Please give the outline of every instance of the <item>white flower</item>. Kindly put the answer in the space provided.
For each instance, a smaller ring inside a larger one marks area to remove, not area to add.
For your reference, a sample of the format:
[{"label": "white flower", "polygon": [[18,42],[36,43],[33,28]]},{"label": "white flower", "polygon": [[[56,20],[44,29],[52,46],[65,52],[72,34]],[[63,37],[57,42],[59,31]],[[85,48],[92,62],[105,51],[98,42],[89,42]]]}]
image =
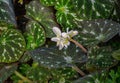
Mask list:
[{"label": "white flower", "polygon": [[57,27],[53,27],[53,31],[56,35],[56,37],[53,37],[51,40],[55,42],[57,42],[57,46],[59,46],[59,50],[60,50],[64,47],[66,47],[67,48],[69,44],[70,46],[70,42],[69,39],[70,39],[74,36],[78,34],[78,32],[77,31],[73,31],[73,30],[69,32],[67,30],[67,33],[65,32],[62,33],[60,29]]},{"label": "white flower", "polygon": [[70,39],[74,36],[78,34],[78,31],[74,31],[72,30],[68,32],[68,28],[67,30],[67,33],[63,32],[62,35],[62,37],[66,38],[66,36],[69,40]]},{"label": "white flower", "polygon": [[59,50],[60,50],[64,47],[68,48],[67,47],[69,44],[70,46],[70,43],[68,39],[63,37],[62,38],[62,34],[59,28],[57,27],[53,27],[53,31],[56,35],[58,37],[53,37],[51,40],[55,42],[57,42],[57,46],[59,46]]}]

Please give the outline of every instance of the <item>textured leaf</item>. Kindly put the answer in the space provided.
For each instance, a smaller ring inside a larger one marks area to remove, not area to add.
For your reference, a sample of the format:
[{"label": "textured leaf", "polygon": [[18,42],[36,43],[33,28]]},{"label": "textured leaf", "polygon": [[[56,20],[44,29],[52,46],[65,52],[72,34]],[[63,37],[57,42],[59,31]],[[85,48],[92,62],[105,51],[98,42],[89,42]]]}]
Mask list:
[{"label": "textured leaf", "polygon": [[26,51],[20,59],[20,60],[18,61],[22,63],[27,62],[31,60],[31,56],[28,55]]},{"label": "textured leaf", "polygon": [[73,83],[106,83],[104,82],[105,80],[106,74],[106,70],[105,70],[101,72],[95,72],[87,75],[81,78],[81,77],[78,79],[72,82]]},{"label": "textured leaf", "polygon": [[67,48],[69,49],[59,50],[58,49],[58,48],[53,46],[48,48],[45,47],[36,49],[37,50],[30,51],[29,53],[31,56],[35,61],[40,62],[38,63],[44,66],[56,68],[63,67],[67,67],[65,66],[69,67],[73,65],[75,63],[82,63],[87,61],[87,56],[79,49],[81,48],[79,48],[74,45],[71,45]]},{"label": "textured leaf", "polygon": [[54,79],[52,80],[56,79],[56,81],[58,81],[61,79],[58,79],[62,77],[66,80],[70,79],[69,80],[72,78],[78,77],[78,73],[73,69],[71,68],[67,68],[66,66],[66,68],[52,69],[51,73]]},{"label": "textured leaf", "polygon": [[41,3],[47,6],[52,6],[56,4],[57,0],[40,0]]},{"label": "textured leaf", "polygon": [[12,0],[0,0],[0,21],[3,21],[16,25],[15,15],[13,9]]},{"label": "textured leaf", "polygon": [[27,49],[35,49],[35,48],[40,46],[44,44],[46,39],[45,38],[45,32],[42,27],[43,26],[39,25],[40,24],[34,21],[30,21],[26,26],[26,34],[25,32],[26,36],[27,44]]},{"label": "textured leaf", "polygon": [[112,53],[112,55],[116,60],[120,60],[120,49]]},{"label": "textured leaf", "polygon": [[89,51],[88,62],[86,64],[86,68],[87,66],[88,70],[93,68],[96,69],[101,69],[108,68],[116,64],[118,62],[116,60],[112,58],[112,52],[110,48],[108,47],[100,47],[102,48],[96,47],[92,47]]},{"label": "textured leaf", "polygon": [[27,70],[26,75],[29,79],[32,79],[35,83],[35,81],[39,83],[44,83],[44,82],[49,80],[51,78],[51,74],[49,70],[48,69],[43,67],[38,66],[34,68],[32,68],[32,67]]},{"label": "textured leaf", "polygon": [[0,71],[0,83],[4,83],[4,82],[10,75],[14,73],[14,72],[17,68],[17,65],[13,64],[12,65],[6,66],[3,67]]},{"label": "textured leaf", "polygon": [[5,31],[1,34],[0,39],[0,55],[1,53],[0,58],[0,62],[11,63],[9,62],[14,62],[18,60],[19,60],[19,59],[22,55],[25,49],[25,41],[21,33],[18,31],[14,29],[9,29]]},{"label": "textured leaf", "polygon": [[113,8],[114,2],[114,0],[76,0],[75,2],[74,0],[76,10],[79,12],[77,12],[78,14],[80,19],[88,19],[86,20],[91,19],[104,18],[108,18],[110,15]]},{"label": "textured leaf", "polygon": [[28,16],[33,19],[39,22],[40,24],[40,26],[41,24],[43,28],[45,28],[47,38],[48,37],[53,37],[54,35],[53,31],[52,33],[52,28],[56,26],[58,26],[56,22],[55,21],[54,17],[55,17],[53,12],[51,8],[50,10],[50,7],[43,6],[39,1],[40,0],[33,0],[35,1],[31,1],[29,5],[26,6],[27,13],[27,17]]},{"label": "textured leaf", "polygon": [[4,21],[0,21],[0,36],[2,32],[8,29],[13,28],[14,28],[14,25],[10,24],[11,23],[7,23]]},{"label": "textured leaf", "polygon": [[82,29],[83,30],[77,30],[79,31],[79,35],[77,36],[77,40],[83,44],[84,45],[92,46],[97,44],[101,42],[105,42],[109,40],[117,34],[119,33],[120,25],[120,24],[119,24],[115,22],[110,20],[96,19],[97,20],[84,21],[78,22],[80,23],[78,27]]},{"label": "textured leaf", "polygon": [[[73,19],[77,17],[76,14],[75,10],[74,12],[75,8],[74,10],[74,3],[73,5],[72,0],[58,0],[55,6],[56,11],[57,9],[56,15],[57,21],[63,26],[61,27],[68,28],[72,28],[76,25],[75,24]],[[66,29],[65,28],[65,30],[66,30]]]}]

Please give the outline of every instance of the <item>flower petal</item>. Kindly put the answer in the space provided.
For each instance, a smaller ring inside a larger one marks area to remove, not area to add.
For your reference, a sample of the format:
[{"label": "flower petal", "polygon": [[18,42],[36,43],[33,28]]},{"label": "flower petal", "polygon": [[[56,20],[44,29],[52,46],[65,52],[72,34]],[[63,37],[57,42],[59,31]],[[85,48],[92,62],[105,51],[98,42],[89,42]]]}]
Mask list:
[{"label": "flower petal", "polygon": [[74,31],[72,30],[68,32],[68,34],[71,38],[72,37],[78,34],[78,31]]},{"label": "flower petal", "polygon": [[67,40],[63,42],[65,43],[64,44],[65,48],[67,48],[70,44],[71,43]]},{"label": "flower petal", "polygon": [[63,42],[59,42],[59,50],[61,50],[64,46]]},{"label": "flower petal", "polygon": [[62,35],[63,38],[67,38],[69,35],[67,33],[63,32]]},{"label": "flower petal", "polygon": [[51,38],[51,41],[57,42],[60,41],[60,38],[56,37],[52,37],[54,38]]},{"label": "flower petal", "polygon": [[57,36],[61,36],[61,30],[57,27],[53,27],[53,31]]}]

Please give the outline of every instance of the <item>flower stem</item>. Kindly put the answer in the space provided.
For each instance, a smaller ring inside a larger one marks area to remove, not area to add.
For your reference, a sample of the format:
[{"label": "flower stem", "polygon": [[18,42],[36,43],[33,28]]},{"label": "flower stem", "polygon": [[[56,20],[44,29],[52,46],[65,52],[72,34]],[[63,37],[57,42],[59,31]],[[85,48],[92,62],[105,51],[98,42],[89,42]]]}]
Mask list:
[{"label": "flower stem", "polygon": [[81,70],[75,65],[71,67],[78,72],[81,76],[85,76],[85,73]]},{"label": "flower stem", "polygon": [[15,74],[16,75],[23,80],[25,81],[23,82],[33,83],[33,82],[21,74],[17,71],[14,72]]},{"label": "flower stem", "polygon": [[86,53],[87,53],[87,50],[79,43],[71,38],[70,40],[69,38],[70,41],[74,43],[78,46]]}]

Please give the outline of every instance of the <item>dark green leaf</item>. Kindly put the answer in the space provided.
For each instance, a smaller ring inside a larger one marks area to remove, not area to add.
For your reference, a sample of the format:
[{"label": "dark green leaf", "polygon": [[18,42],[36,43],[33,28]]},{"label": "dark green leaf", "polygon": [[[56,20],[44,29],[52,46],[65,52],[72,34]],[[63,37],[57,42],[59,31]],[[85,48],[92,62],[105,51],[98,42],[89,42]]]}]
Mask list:
[{"label": "dark green leaf", "polygon": [[120,49],[112,53],[112,55],[116,60],[120,60]]},{"label": "dark green leaf", "polygon": [[53,11],[50,7],[43,6],[40,2],[39,0],[35,0],[31,1],[29,5],[26,6],[27,14],[27,16],[39,22],[41,26],[45,29],[46,35],[48,37],[53,37],[54,35],[53,31],[52,33],[52,28],[56,26],[57,26],[59,25],[55,22],[55,18],[53,17],[55,17]]},{"label": "dark green leaf", "polygon": [[7,23],[12,23],[10,24],[16,25],[16,23],[15,16],[13,8],[12,0],[0,0],[0,21],[3,21]]},{"label": "dark green leaf", "polygon": [[101,42],[105,42],[109,40],[115,36],[115,35],[119,33],[120,25],[120,24],[115,22],[111,20],[97,19],[96,20],[84,21],[82,21],[77,24],[79,24],[78,28],[79,26],[78,32],[79,30],[79,34],[80,35],[76,36],[78,41],[82,43],[84,45],[91,46],[96,45]]},{"label": "dark green leaf", "polygon": [[67,67],[71,66],[75,63],[82,63],[87,61],[87,56],[79,49],[81,48],[79,48],[72,44],[73,45],[70,45],[67,49],[59,50],[58,49],[58,48],[53,46],[48,48],[44,47],[39,48],[35,50],[29,52],[29,53],[34,60],[40,62],[38,63],[44,66],[57,68],[60,67],[64,67],[68,66]]},{"label": "dark green leaf", "polygon": [[75,7],[77,11],[77,15],[78,14],[80,19],[87,19],[87,20],[91,19],[104,18],[108,18],[110,15],[113,8],[114,2],[114,0],[77,0],[75,1],[73,0],[74,4],[75,2]]},{"label": "dark green leaf", "polygon": [[101,72],[95,72],[87,75],[72,82],[75,83],[107,83],[103,80],[105,80],[106,74],[106,70],[105,70]]},{"label": "dark green leaf", "polygon": [[0,83],[4,83],[4,82],[10,75],[14,73],[14,72],[17,68],[17,65],[15,64],[11,64],[13,65],[4,66],[0,71]]},{"label": "dark green leaf", "polygon": [[92,68],[94,72],[95,69],[99,69],[97,70],[102,69],[109,68],[116,64],[118,62],[116,60],[112,58],[112,49],[111,51],[110,47],[100,47],[102,48],[98,47],[91,47],[89,50],[88,62],[86,64],[87,69],[91,71]]}]

